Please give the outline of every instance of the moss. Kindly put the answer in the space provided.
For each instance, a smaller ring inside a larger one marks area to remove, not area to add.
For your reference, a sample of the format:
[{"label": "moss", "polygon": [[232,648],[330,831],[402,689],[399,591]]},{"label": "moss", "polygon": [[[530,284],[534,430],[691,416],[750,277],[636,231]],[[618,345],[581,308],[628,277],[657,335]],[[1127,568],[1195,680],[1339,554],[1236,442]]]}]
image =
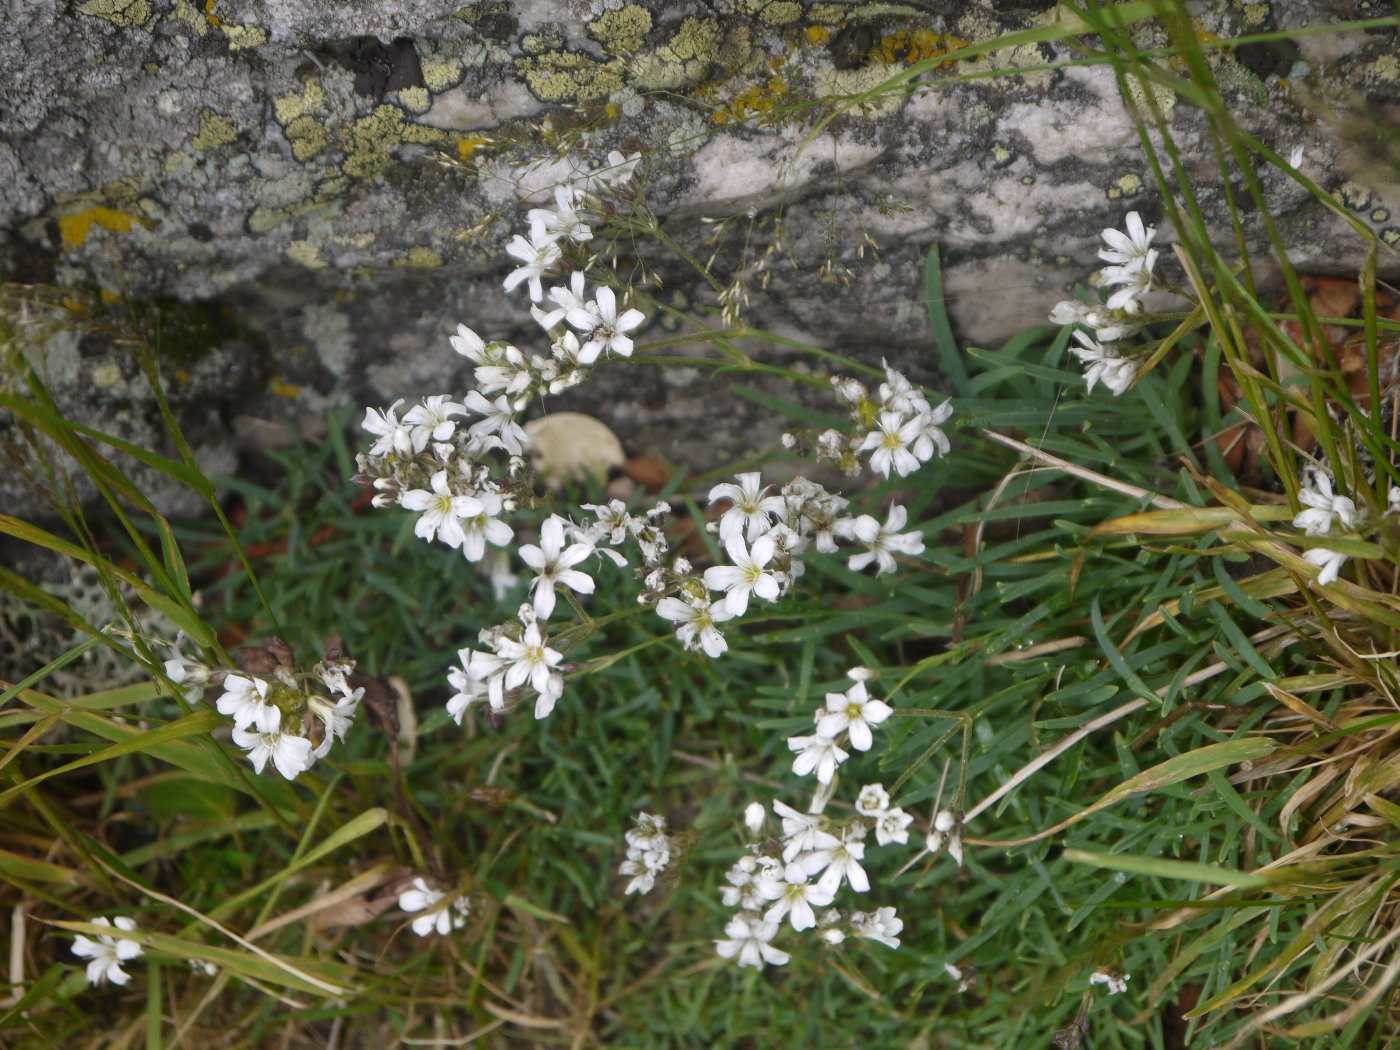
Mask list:
[{"label": "moss", "polygon": [[588,34],[614,55],[631,55],[639,50],[653,25],[652,15],[646,8],[636,5],[630,5],[619,10],[605,12],[586,26]]},{"label": "moss", "polygon": [[236,142],[238,135],[238,130],[231,120],[206,107],[201,110],[199,117],[199,129],[191,143],[196,150],[205,151],[215,149]]},{"label": "moss", "polygon": [[516,59],[517,70],[539,101],[559,103],[575,103],[597,101],[619,90],[623,85],[623,64],[618,60],[604,62],[581,54],[558,52]]},{"label": "moss", "polygon": [[150,0],[88,0],[77,7],[78,14],[98,18],[124,28],[153,29],[155,20]]}]

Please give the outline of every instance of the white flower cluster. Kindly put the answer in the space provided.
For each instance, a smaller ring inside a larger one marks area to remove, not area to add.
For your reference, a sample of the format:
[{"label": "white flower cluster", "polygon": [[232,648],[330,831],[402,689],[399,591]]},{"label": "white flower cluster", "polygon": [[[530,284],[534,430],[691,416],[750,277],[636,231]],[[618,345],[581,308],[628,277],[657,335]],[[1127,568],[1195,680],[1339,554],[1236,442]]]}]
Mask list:
[{"label": "white flower cluster", "polygon": [[215,703],[218,712],[234,719],[233,742],[245,751],[259,774],[270,760],[280,774],[290,781],[327,755],[335,739],[345,739],[365,690],[363,686],[351,690],[347,677],[356,669],[352,660],[318,662],[309,676],[282,662],[266,674],[219,671],[183,655],[176,642],[172,659],[165,661],[165,673],[191,701],[201,697],[205,686],[216,682],[223,691]]},{"label": "white flower cluster", "polygon": [[1070,347],[1071,352],[1088,366],[1085,377],[1089,391],[1100,381],[1117,396],[1132,386],[1140,362],[1137,358],[1126,356],[1117,344],[1141,330],[1142,297],[1152,286],[1152,272],[1159,253],[1150,246],[1156,232],[1155,227],[1145,227],[1139,214],[1134,210],[1126,215],[1127,233],[1110,228],[1101,231],[1106,247],[1100,249],[1099,258],[1111,264],[1094,275],[1093,282],[1100,289],[1116,288],[1103,304],[1087,304],[1074,300],[1060,301],[1050,313],[1051,323],[1062,325],[1079,325],[1094,329],[1093,337],[1078,328],[1073,337],[1079,345]]},{"label": "white flower cluster", "polygon": [[[1307,536],[1316,537],[1331,535],[1334,530],[1342,532],[1356,532],[1366,519],[1364,508],[1359,508],[1351,498],[1334,494],[1332,479],[1320,469],[1309,470],[1310,482],[1299,490],[1299,501],[1306,507],[1291,520],[1294,527],[1302,529]],[[1320,569],[1318,583],[1323,586],[1336,580],[1347,556],[1342,552],[1322,546],[1308,548],[1303,554],[1304,560]]]},{"label": "white flower cluster", "polygon": [[467,897],[458,895],[445,904],[446,892],[430,887],[422,876],[414,878],[411,886],[400,894],[398,903],[401,910],[411,914],[423,913],[410,923],[414,933],[422,938],[434,932],[444,936],[465,925],[470,909]]},{"label": "white flower cluster", "polygon": [[840,540],[857,542],[865,549],[849,557],[848,565],[854,572],[876,563],[878,575],[896,570],[895,554],[917,555],[925,549],[922,537],[918,532],[900,533],[908,520],[905,507],[892,506],[883,524],[870,515],[843,516],[848,501],[803,477],[794,478],[775,493],[763,485],[759,471],[736,475],[737,483],[716,484],[709,493],[709,502],[727,501],[729,505],[718,521],[717,533],[730,563],[712,566],[698,576],[674,570],[660,584],[671,592],[657,603],[657,613],[677,625],[677,633],[684,646],[716,658],[727,650],[727,643],[716,625],[746,614],[752,596],[770,602],[779,600],[806,569],[801,559],[809,544],[820,553],[836,552]]},{"label": "white flower cluster", "polygon": [[857,667],[847,673],[854,683],[845,693],[827,693],[825,706],[817,709],[814,716],[816,725],[814,734],[790,737],[787,742],[789,750],[796,753],[792,769],[799,777],[814,773],[822,785],[830,785],[838,767],[851,756],[840,744],[847,743],[856,750],[867,751],[873,746],[872,727],[881,724],[894,713],[893,709],[881,700],[870,697],[865,683],[873,674],[867,669]]},{"label": "white flower cluster", "polygon": [[859,455],[868,452],[870,469],[888,478],[892,471],[901,476],[908,476],[935,455],[946,456],[951,445],[940,427],[954,414],[951,400],[944,400],[936,409],[909,380],[882,360],[886,378],[873,398],[864,384],[850,377],[834,376],[831,381],[837,400],[849,410],[854,426],[850,436],[832,428],[816,437],[816,450],[819,458],[839,465],[848,474],[854,475],[860,472]]},{"label": "white flower cluster", "polygon": [[[741,909],[725,928],[726,939],[716,941],[717,953],[726,958],[736,958],[740,966],[782,965],[791,955],[771,945],[785,919],[796,932],[812,929],[829,945],[841,944],[848,936],[870,939],[897,949],[903,924],[891,906],[846,914],[830,906],[844,884],[856,893],[868,893],[872,885],[863,866],[868,832],[875,830],[877,845],[906,844],[912,817],[890,803],[890,797],[881,784],[864,785],[855,804],[857,816],[837,821],[822,815],[831,792],[819,789],[807,814],[776,800],[771,805],[783,828],[780,842],[751,842],[750,851],[730,868],[720,895],[725,906]],[[746,813],[745,823],[755,837],[761,831],[764,813],[755,803]]]},{"label": "white flower cluster", "polygon": [[[139,943],[122,937],[99,934],[95,940],[83,935],[77,935],[72,946],[73,954],[88,960],[85,974],[90,985],[96,986],[108,981],[120,985],[126,984],[131,976],[121,968],[121,964],[139,957],[144,951]],[[93,920],[94,924],[126,932],[135,931],[137,927],[133,919],[118,916],[114,921],[101,916]]]},{"label": "white flower cluster", "polygon": [[666,818],[642,812],[635,819],[636,827],[626,832],[627,852],[619,868],[619,875],[631,878],[624,891],[624,895],[649,893],[654,886],[655,878],[669,866],[673,842],[666,834]]}]

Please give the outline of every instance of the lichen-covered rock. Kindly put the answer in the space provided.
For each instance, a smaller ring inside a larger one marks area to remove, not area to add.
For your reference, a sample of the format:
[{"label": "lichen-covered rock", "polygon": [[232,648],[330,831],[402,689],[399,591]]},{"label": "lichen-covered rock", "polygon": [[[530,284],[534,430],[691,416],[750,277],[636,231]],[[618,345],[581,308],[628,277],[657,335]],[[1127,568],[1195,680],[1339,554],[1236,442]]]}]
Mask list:
[{"label": "lichen-covered rock", "polygon": [[[283,0],[83,0],[14,6],[0,49],[10,83],[0,114],[0,227],[10,270],[97,285],[143,299],[216,300],[233,308],[274,348],[270,381],[247,389],[248,404],[263,414],[303,414],[357,399],[380,400],[460,387],[463,369],[444,339],[459,320],[491,336],[522,336],[532,328],[519,300],[502,296],[503,245],[523,217],[522,195],[543,196],[569,170],[563,156],[595,160],[614,147],[644,154],[644,197],[678,248],[714,266],[708,282],[656,242],[642,260],[665,280],[665,293],[712,305],[716,284],[757,323],[875,360],[883,354],[908,361],[927,355],[921,264],[930,243],[944,246],[951,311],[970,341],[991,343],[1041,319],[1066,284],[1093,269],[1096,232],[1133,207],[1159,218],[1152,178],[1110,66],[1072,63],[1068,46],[1020,42],[935,74],[920,93],[879,92],[820,129],[831,100],[863,95],[916,64],[1067,16],[1053,3],[865,4],[747,0],[681,3],[615,0],[388,0],[367,5]],[[1400,240],[1395,159],[1358,114],[1395,117],[1399,70],[1393,29],[1299,35],[1293,44],[1256,43],[1213,51],[1214,72],[1229,105],[1263,144],[1287,157],[1390,243]],[[752,440],[751,420],[736,419],[732,435],[662,438],[696,412],[678,408],[694,375],[679,372],[644,380],[601,380],[568,400],[658,444],[642,451],[703,458],[726,442]],[[1360,262],[1363,246],[1342,221],[1273,169],[1260,166],[1275,220],[1300,263],[1344,271]],[[1368,16],[1367,3],[1217,1],[1195,6],[1201,38],[1223,38]],[[1163,92],[1155,97],[1181,147],[1202,208],[1228,242],[1229,211],[1200,112]]]}]

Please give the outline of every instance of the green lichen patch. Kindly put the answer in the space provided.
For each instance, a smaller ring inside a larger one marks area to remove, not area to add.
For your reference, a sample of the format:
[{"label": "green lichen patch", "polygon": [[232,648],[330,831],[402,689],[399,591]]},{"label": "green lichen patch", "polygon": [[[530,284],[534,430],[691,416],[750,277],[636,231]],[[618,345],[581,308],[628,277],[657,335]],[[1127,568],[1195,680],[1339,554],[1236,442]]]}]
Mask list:
[{"label": "green lichen patch", "polygon": [[423,246],[416,246],[411,248],[403,255],[393,261],[393,266],[405,269],[433,269],[441,267],[444,262],[443,258],[436,250]]},{"label": "green lichen patch", "polygon": [[324,112],[326,99],[325,91],[319,79],[312,77],[305,82],[302,92],[290,94],[274,99],[274,113],[277,121],[285,126],[303,115],[320,114]]},{"label": "green lichen patch", "polygon": [[712,60],[717,57],[721,40],[721,30],[717,20],[694,17],[689,17],[684,20],[671,39],[657,51],[662,58],[680,62],[684,62],[696,59]]},{"label": "green lichen patch", "polygon": [[189,0],[174,0],[167,20],[178,23],[194,32],[197,37],[203,37],[209,32],[211,25],[206,15]]},{"label": "green lichen patch", "polygon": [[306,240],[294,240],[286,250],[287,256],[304,267],[311,270],[323,269],[327,264],[320,254],[319,247]]},{"label": "green lichen patch", "polygon": [[624,82],[624,68],[621,60],[601,61],[586,55],[564,52],[555,52],[516,59],[517,70],[537,99],[545,102],[562,103],[583,103],[604,99],[620,89]]},{"label": "green lichen patch", "polygon": [[339,145],[347,154],[343,167],[345,173],[354,178],[374,178],[391,164],[391,151],[403,143],[449,147],[456,137],[445,131],[408,122],[402,110],[390,104],[383,104],[367,115],[355,121],[341,131]]},{"label": "green lichen patch", "polygon": [[605,12],[587,26],[587,33],[612,54],[623,56],[635,54],[642,46],[653,25],[652,15],[647,9],[638,5],[630,5],[619,10]]},{"label": "green lichen patch", "polygon": [[221,23],[218,27],[226,36],[231,51],[238,51],[263,46],[268,41],[268,34],[263,28],[252,25],[236,25]]},{"label": "green lichen patch", "polygon": [[789,0],[775,0],[763,7],[759,14],[759,20],[766,24],[777,26],[793,24],[802,17],[802,8],[800,4]]},{"label": "green lichen patch", "polygon": [[237,141],[239,131],[231,120],[206,107],[201,110],[199,117],[199,129],[191,143],[196,150],[204,151],[213,150]]},{"label": "green lichen patch", "polygon": [[103,20],[124,28],[154,29],[155,19],[150,0],[87,0],[76,8],[78,13]]},{"label": "green lichen patch", "polygon": [[330,144],[330,131],[315,118],[309,115],[302,115],[285,126],[284,132],[292,147],[293,155],[297,160],[305,163]]},{"label": "green lichen patch", "polygon": [[419,114],[426,112],[431,107],[431,95],[425,87],[409,87],[397,91],[397,102],[412,114]]}]

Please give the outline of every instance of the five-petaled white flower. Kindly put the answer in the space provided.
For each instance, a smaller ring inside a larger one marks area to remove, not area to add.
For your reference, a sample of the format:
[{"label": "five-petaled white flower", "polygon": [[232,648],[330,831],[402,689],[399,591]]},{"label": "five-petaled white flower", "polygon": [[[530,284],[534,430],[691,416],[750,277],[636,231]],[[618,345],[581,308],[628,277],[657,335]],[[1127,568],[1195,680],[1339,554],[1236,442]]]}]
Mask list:
[{"label": "five-petaled white flower", "polygon": [[484,557],[487,542],[498,547],[509,543],[514,534],[512,527],[498,518],[503,511],[503,501],[500,495],[490,492],[481,492],[461,505],[459,523],[463,534],[462,547],[466,559],[473,562],[479,561]]},{"label": "five-petaled white flower", "polygon": [[714,659],[726,652],[728,647],[725,638],[715,625],[732,618],[733,614],[723,602],[715,606],[708,599],[688,597],[684,600],[674,597],[664,597],[657,603],[656,610],[660,616],[675,623],[677,635],[686,650],[693,651],[699,649]]},{"label": "five-petaled white flower", "polygon": [[246,730],[252,725],[262,732],[274,732],[280,727],[282,715],[279,709],[266,701],[269,685],[265,680],[230,674],[223,681],[224,692],[215,705],[220,713],[233,718],[236,728]]},{"label": "five-petaled white flower", "polygon": [[514,689],[528,681],[539,695],[535,711],[535,718],[545,718],[552,710],[555,702],[562,693],[562,676],[556,671],[563,655],[546,645],[538,623],[532,622],[524,630],[520,641],[502,637],[498,647],[498,655],[507,662],[503,681],[504,689]]},{"label": "five-petaled white flower", "polygon": [[710,590],[725,591],[724,605],[733,616],[742,616],[746,612],[751,592],[764,600],[775,601],[780,595],[780,586],[776,576],[764,570],[775,554],[775,545],[772,539],[765,535],[754,541],[751,550],[741,536],[733,535],[726,543],[726,549],[733,564],[729,566],[712,566],[704,572],[704,583]]},{"label": "five-petaled white flower", "polygon": [[1069,351],[1089,366],[1085,374],[1087,389],[1091,391],[1096,383],[1101,382],[1116,395],[1120,395],[1131,386],[1137,372],[1137,360],[1123,358],[1115,347],[1101,344],[1082,331],[1074,331],[1074,338],[1081,346],[1069,346]]},{"label": "five-petaled white flower", "polygon": [[824,829],[822,817],[816,814],[804,814],[777,799],[772,803],[775,814],[780,816],[784,840],[783,860],[790,863],[801,854],[826,849],[836,845],[840,840]]},{"label": "five-petaled white flower", "polygon": [[1333,582],[1338,578],[1340,569],[1347,559],[1347,554],[1325,547],[1316,547],[1305,550],[1303,557],[1308,563],[1319,567],[1320,571],[1317,581],[1319,585],[1326,585]]},{"label": "five-petaled white flower", "polygon": [[448,400],[446,395],[431,395],[408,411],[402,421],[413,428],[413,444],[416,451],[421,451],[427,444],[429,440],[439,442],[447,441],[455,431],[456,424],[453,417],[466,416],[466,406]]},{"label": "five-petaled white flower", "polygon": [[[465,924],[469,910],[469,902],[465,897],[457,896],[448,905],[414,919],[410,925],[418,936],[426,936],[433,932],[445,935]],[[411,887],[400,894],[398,907],[409,913],[428,911],[439,905],[445,896],[444,892],[429,887],[423,877],[415,877]]]},{"label": "five-petaled white flower", "polygon": [[[72,946],[73,953],[79,957],[87,959],[86,976],[89,983],[95,986],[107,981],[120,985],[126,984],[131,976],[121,969],[121,964],[141,956],[143,949],[138,942],[123,938],[99,934],[95,940],[83,935],[77,935]],[[93,924],[128,932],[136,931],[136,924],[131,918],[117,917],[113,922],[102,916],[93,920]]]},{"label": "five-petaled white flower", "polygon": [[233,742],[246,751],[257,772],[261,773],[269,758],[279,773],[290,781],[312,766],[314,759],[311,741],[304,737],[278,731],[268,732],[255,732],[235,727],[232,733]]},{"label": "five-petaled white flower", "polygon": [[1099,249],[1099,259],[1114,265],[1126,266],[1137,264],[1151,266],[1146,260],[1151,256],[1155,258],[1155,251],[1149,248],[1156,232],[1155,227],[1145,227],[1138,212],[1133,211],[1126,214],[1125,222],[1127,234],[1111,228],[1104,229],[1101,235],[1106,247]]},{"label": "five-petaled white flower", "polygon": [[893,714],[893,709],[880,700],[869,696],[864,681],[858,681],[845,693],[826,693],[826,713],[817,721],[817,734],[834,738],[844,731],[848,732],[851,746],[858,750],[868,751],[874,742],[871,726],[880,724]]},{"label": "five-petaled white flower", "polygon": [[449,486],[445,469],[433,473],[430,479],[431,490],[413,489],[401,494],[399,502],[407,510],[422,512],[415,525],[414,532],[418,537],[429,541],[437,539],[455,549],[463,544],[466,538],[461,519],[470,515],[475,509],[475,502],[471,497],[455,494]]},{"label": "five-petaled white flower", "polygon": [[867,551],[848,558],[848,567],[853,571],[861,571],[873,562],[877,564],[876,576],[897,569],[894,554],[916,555],[924,551],[924,540],[918,532],[899,534],[907,521],[907,509],[898,505],[892,505],[883,525],[870,515],[862,515],[841,524],[840,533],[854,538],[866,546]]},{"label": "five-petaled white flower", "polygon": [[368,407],[361,427],[378,438],[369,450],[371,456],[383,456],[392,451],[403,457],[410,457],[426,446],[426,435],[419,441],[413,427],[397,418],[396,411],[404,399],[400,398],[382,412]]},{"label": "five-petaled white flower", "polygon": [[618,316],[615,293],[608,287],[599,287],[592,310],[582,307],[570,309],[567,315],[569,323],[588,336],[577,355],[579,363],[585,365],[592,364],[603,352],[611,352],[626,358],[633,353],[633,341],[627,334],[645,322],[645,315],[639,310],[629,309]]},{"label": "five-petaled white flower", "polygon": [[583,243],[593,238],[592,231],[577,211],[577,195],[572,186],[562,185],[555,188],[555,209],[530,209],[527,214],[527,220],[531,225],[532,240],[541,241],[548,239],[557,240],[563,239],[576,243]]},{"label": "five-petaled white flower", "polygon": [[737,957],[738,965],[762,969],[764,964],[783,965],[789,961],[791,955],[774,947],[769,943],[779,930],[779,924],[766,921],[754,915],[737,915],[725,927],[726,940],[715,940],[716,951],[723,958],[732,959]]},{"label": "five-petaled white flower", "polygon": [[521,266],[511,272],[503,282],[504,291],[509,292],[523,281],[527,282],[532,302],[539,302],[543,295],[541,279],[544,273],[557,264],[562,256],[557,241],[547,236],[542,229],[535,229],[530,240],[518,234],[505,246],[507,253],[521,262]]},{"label": "five-petaled white flower", "polygon": [[594,581],[590,576],[572,567],[587,558],[595,550],[591,545],[580,542],[564,547],[564,528],[568,523],[566,519],[555,515],[546,520],[542,526],[539,545],[524,545],[519,550],[520,558],[535,571],[536,576],[531,585],[535,612],[540,619],[548,619],[556,604],[555,585],[564,585],[579,594],[591,594],[594,590]]},{"label": "five-petaled white flower", "polygon": [[834,889],[810,882],[807,873],[798,864],[789,864],[780,878],[761,876],[758,881],[758,892],[764,899],[776,902],[762,915],[765,922],[780,923],[784,916],[788,917],[794,930],[800,931],[814,927],[817,920],[812,906],[824,907],[830,904],[834,895]]},{"label": "five-petaled white flower", "polygon": [[708,499],[711,504],[721,499],[729,499],[732,504],[720,518],[718,529],[721,541],[726,543],[733,537],[742,533],[747,541],[751,543],[768,531],[773,517],[780,517],[786,509],[785,500],[779,495],[767,495],[768,487],[761,485],[761,475],[758,471],[736,474],[738,483],[721,483],[711,489]]},{"label": "five-petaled white flower", "polygon": [[870,464],[872,469],[888,478],[891,468],[901,476],[906,476],[919,468],[921,462],[908,447],[920,437],[921,429],[919,419],[907,417],[896,411],[887,411],[880,414],[876,429],[867,434],[858,451],[871,451]]},{"label": "five-petaled white flower", "polygon": [[800,777],[815,772],[819,783],[829,784],[837,767],[849,757],[849,753],[839,747],[834,739],[817,733],[812,735],[788,737],[787,743],[790,750],[797,753],[793,765],[793,772]]},{"label": "five-petaled white flower", "polygon": [[516,420],[516,411],[504,394],[498,396],[492,401],[474,389],[466,397],[465,404],[467,408],[483,416],[483,418],[471,424],[468,429],[469,434],[480,437],[495,437],[510,455],[521,455],[529,437]]},{"label": "five-petaled white flower", "polygon": [[851,917],[853,933],[857,936],[874,940],[891,948],[898,948],[900,944],[898,934],[902,932],[904,923],[897,916],[894,907],[883,907],[872,913],[856,912]]},{"label": "five-petaled white flower", "polygon": [[1317,470],[1314,482],[1315,488],[1303,487],[1298,494],[1299,500],[1307,508],[1294,517],[1292,524],[1311,536],[1328,535],[1332,530],[1334,520],[1344,531],[1355,531],[1361,517],[1355,503],[1350,497],[1335,495],[1330,476]]}]

